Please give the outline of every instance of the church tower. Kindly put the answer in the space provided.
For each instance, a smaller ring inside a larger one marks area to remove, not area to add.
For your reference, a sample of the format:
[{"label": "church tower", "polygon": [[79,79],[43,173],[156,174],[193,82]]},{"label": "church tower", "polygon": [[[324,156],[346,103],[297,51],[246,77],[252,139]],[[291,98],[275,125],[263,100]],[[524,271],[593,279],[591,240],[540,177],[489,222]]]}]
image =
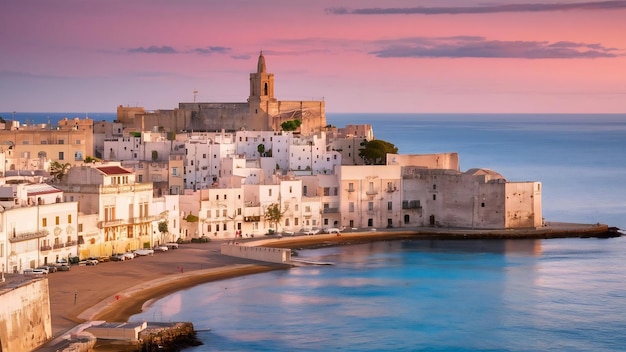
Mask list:
[{"label": "church tower", "polygon": [[268,101],[275,102],[276,100],[274,96],[274,74],[270,73],[267,73],[266,68],[265,59],[261,51],[258,59],[257,72],[250,74],[250,91],[249,102],[266,102]]}]

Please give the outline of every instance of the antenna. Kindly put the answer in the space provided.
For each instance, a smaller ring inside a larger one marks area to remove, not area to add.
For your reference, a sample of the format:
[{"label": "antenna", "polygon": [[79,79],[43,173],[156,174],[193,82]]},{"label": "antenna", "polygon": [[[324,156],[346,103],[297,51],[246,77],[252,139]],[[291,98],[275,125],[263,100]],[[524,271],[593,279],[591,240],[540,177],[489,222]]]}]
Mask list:
[{"label": "antenna", "polygon": [[195,104],[197,96],[198,92],[197,89],[194,89],[193,94],[193,101]]}]

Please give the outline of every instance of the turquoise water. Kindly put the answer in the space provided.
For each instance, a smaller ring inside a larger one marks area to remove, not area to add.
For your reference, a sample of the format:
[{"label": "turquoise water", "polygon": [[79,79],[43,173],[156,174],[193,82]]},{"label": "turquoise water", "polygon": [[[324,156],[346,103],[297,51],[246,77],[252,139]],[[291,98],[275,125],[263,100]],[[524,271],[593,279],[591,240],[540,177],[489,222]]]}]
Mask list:
[{"label": "turquoise water", "polygon": [[[562,239],[527,241],[400,241],[302,251],[301,255],[315,260],[335,262],[334,266],[296,268],[206,284],[174,294],[154,303],[150,309],[131,319],[155,321],[192,321],[198,329],[211,328],[198,334],[205,344],[189,351],[324,351],[328,350],[351,351],[622,351],[626,345],[626,238],[609,239]],[[394,143],[402,153],[459,152],[462,170],[477,167],[491,168],[512,181],[542,181],[543,215],[549,221],[604,223],[626,230],[626,115],[560,115],[346,114],[327,113],[328,122],[341,127],[349,123],[368,123],[373,125],[376,137]],[[19,116],[41,123],[53,118],[85,116],[81,114],[44,114]],[[101,118],[90,115],[93,119],[114,119],[115,113]],[[6,119],[12,114],[0,113]]]},{"label": "turquoise water", "polygon": [[626,261],[626,237],[606,240],[584,239],[463,241],[394,241],[301,251],[301,256],[314,260],[334,262],[333,266],[301,267],[210,283],[176,293],[153,303],[150,309],[130,320],[192,321],[198,329],[212,329],[198,333],[205,345],[188,349],[194,351],[540,351],[621,351],[626,344],[626,275],[623,268]]}]

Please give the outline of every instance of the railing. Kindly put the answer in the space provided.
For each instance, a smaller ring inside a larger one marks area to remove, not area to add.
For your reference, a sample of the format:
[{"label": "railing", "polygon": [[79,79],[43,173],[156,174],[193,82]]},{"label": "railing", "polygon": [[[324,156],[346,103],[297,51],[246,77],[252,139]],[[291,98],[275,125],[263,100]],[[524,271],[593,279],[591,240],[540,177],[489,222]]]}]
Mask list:
[{"label": "railing", "polygon": [[378,194],[378,191],[373,189],[369,189],[371,190],[366,191],[366,195],[374,195]]},{"label": "railing", "polygon": [[77,241],[75,240],[71,240],[73,241],[69,241],[65,243],[65,245],[66,247],[73,246],[77,245]]},{"label": "railing", "polygon": [[55,249],[63,248],[64,246],[64,244],[62,243],[55,243],[53,246],[54,250]]},{"label": "railing", "polygon": [[12,243],[18,242],[45,237],[49,234],[49,230],[41,230],[37,231],[33,231],[20,233],[14,233],[12,237],[9,238],[9,241]]},{"label": "railing", "polygon": [[47,251],[52,250],[52,247],[50,246],[41,246],[40,249],[42,251]]},{"label": "railing", "polygon": [[321,211],[325,214],[330,213],[339,213],[339,208],[337,207],[333,208],[323,208],[323,211]]},{"label": "railing", "polygon": [[402,201],[402,209],[420,209],[422,208],[419,200],[412,200],[408,201]]}]

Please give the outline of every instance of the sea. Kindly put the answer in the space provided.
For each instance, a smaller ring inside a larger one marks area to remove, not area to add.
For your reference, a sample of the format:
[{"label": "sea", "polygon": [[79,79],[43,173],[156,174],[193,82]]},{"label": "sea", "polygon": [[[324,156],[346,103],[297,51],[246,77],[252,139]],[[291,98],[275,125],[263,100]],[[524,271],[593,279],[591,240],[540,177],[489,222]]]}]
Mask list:
[{"label": "sea", "polygon": [[[624,351],[626,341],[626,237],[608,239],[578,238],[536,240],[392,241],[298,251],[301,257],[334,265],[300,267],[203,284],[154,301],[141,313],[132,317],[130,321],[192,321],[204,344],[186,351]],[[550,222],[601,223],[626,230],[626,114],[349,114],[327,113],[327,123],[340,127],[349,124],[372,124],[376,138],[391,142],[404,154],[458,152],[462,170],[478,167],[495,170],[511,181],[542,181],[543,218]],[[55,114],[30,114],[31,121],[54,122]],[[115,114],[101,113],[88,115],[93,119],[114,120]],[[86,117],[84,113],[61,117]],[[7,120],[12,114],[0,113]]]}]

